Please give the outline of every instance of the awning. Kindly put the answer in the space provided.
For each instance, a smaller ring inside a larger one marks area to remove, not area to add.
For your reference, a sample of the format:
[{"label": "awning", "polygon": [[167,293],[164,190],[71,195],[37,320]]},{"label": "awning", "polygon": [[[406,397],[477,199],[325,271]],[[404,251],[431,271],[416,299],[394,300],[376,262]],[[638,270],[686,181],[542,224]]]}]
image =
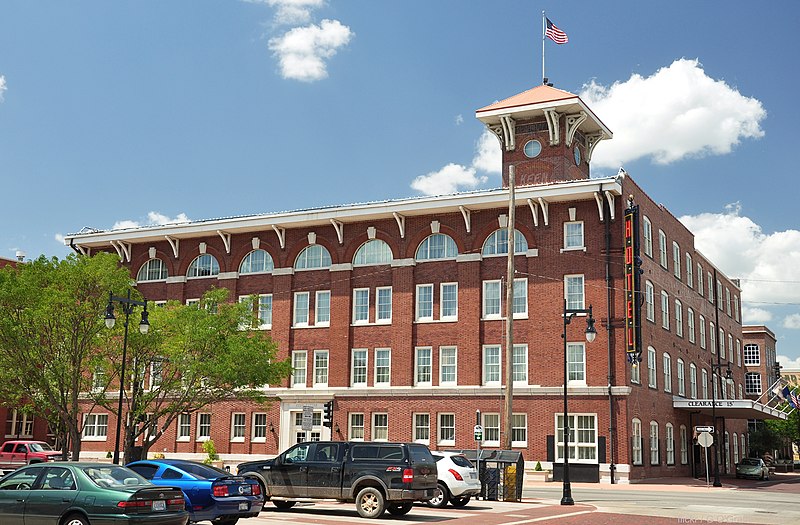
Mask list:
[{"label": "awning", "polygon": [[780,419],[787,420],[787,414],[781,410],[747,399],[725,400],[727,399],[713,401],[709,399],[688,399],[680,397],[673,397],[673,408],[701,414],[712,417],[712,408],[715,408],[716,416],[728,419]]}]

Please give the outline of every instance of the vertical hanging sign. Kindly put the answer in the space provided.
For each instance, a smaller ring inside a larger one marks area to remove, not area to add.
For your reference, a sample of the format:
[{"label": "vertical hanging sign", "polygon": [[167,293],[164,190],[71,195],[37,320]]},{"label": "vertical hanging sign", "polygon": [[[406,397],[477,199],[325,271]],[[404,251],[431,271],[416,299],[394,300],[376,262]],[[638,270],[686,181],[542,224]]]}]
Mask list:
[{"label": "vertical hanging sign", "polygon": [[639,251],[639,205],[634,205],[631,197],[628,202],[629,207],[625,211],[624,219],[625,235],[625,288],[626,352],[629,362],[636,363],[641,362],[641,329],[640,325],[641,305],[639,298],[641,294],[641,262]]}]

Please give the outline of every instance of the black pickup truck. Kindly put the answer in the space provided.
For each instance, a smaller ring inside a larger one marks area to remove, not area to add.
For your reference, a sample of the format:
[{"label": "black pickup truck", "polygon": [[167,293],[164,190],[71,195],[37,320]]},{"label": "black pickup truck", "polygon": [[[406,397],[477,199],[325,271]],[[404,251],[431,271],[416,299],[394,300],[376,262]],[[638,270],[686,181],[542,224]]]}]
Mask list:
[{"label": "black pickup truck", "polygon": [[328,499],[355,503],[359,515],[366,518],[378,518],[386,510],[395,515],[404,515],[410,511],[414,501],[428,501],[437,487],[437,467],[429,449],[425,445],[412,443],[364,442],[332,442],[304,442],[294,446],[273,459],[243,463],[238,466],[238,475],[255,478],[261,485],[266,498],[271,500],[278,509],[288,509],[298,501]]}]

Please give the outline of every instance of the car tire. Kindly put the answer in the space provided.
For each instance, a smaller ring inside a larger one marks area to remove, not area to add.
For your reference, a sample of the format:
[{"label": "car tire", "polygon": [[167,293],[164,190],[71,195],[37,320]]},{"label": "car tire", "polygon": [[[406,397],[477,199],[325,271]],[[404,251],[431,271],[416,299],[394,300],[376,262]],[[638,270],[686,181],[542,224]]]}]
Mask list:
[{"label": "car tire", "polygon": [[78,514],[71,514],[64,519],[61,523],[63,525],[89,525],[88,519],[82,515]]},{"label": "car tire", "polygon": [[769,481],[770,479],[769,473],[768,472],[764,478],[765,481]]},{"label": "car tire", "polygon": [[472,497],[468,495],[466,496],[462,496],[454,497],[450,499],[450,504],[455,507],[460,508],[466,506]]},{"label": "car tire", "polygon": [[359,491],[355,501],[357,511],[360,516],[366,518],[378,518],[383,514],[386,508],[385,499],[381,491],[374,487],[365,487]]},{"label": "car tire", "polygon": [[439,482],[436,489],[434,489],[434,496],[428,501],[428,505],[435,508],[442,508],[446,506],[449,500],[449,492],[445,484],[441,482]]},{"label": "car tire", "polygon": [[389,513],[395,516],[401,516],[407,514],[411,510],[413,506],[413,502],[402,502],[404,503],[390,504],[386,507]]},{"label": "car tire", "polygon": [[273,505],[279,510],[287,510],[293,507],[294,506],[296,502],[292,501],[278,500],[272,500]]},{"label": "car tire", "polygon": [[227,518],[222,518],[215,522],[214,521],[215,525],[235,525],[239,521],[239,517],[229,517]]}]

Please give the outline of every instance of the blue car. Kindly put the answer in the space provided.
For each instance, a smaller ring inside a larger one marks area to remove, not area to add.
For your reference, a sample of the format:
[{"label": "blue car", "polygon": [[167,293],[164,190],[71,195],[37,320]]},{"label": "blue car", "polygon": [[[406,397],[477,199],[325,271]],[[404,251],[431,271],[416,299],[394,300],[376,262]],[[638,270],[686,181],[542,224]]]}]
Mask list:
[{"label": "blue car", "polygon": [[154,484],[181,488],[185,496],[186,508],[190,514],[190,521],[194,522],[208,520],[218,525],[234,525],[238,519],[257,516],[263,507],[264,499],[258,482],[252,479],[232,475],[225,471],[202,463],[186,460],[163,460],[145,460],[133,462],[126,466]]}]

